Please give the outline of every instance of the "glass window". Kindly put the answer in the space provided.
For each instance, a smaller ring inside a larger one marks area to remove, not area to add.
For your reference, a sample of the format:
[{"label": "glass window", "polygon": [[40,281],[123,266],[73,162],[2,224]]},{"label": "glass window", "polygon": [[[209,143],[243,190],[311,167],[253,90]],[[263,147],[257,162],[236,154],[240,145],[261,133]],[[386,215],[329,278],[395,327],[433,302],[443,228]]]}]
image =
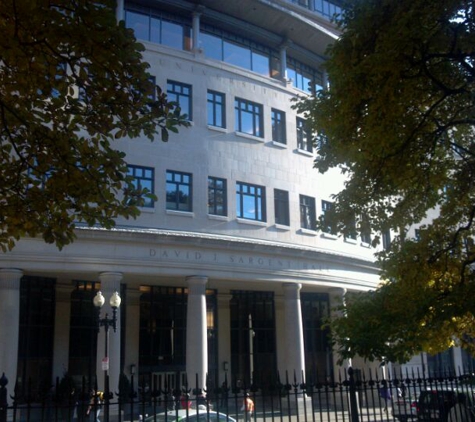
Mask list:
[{"label": "glass window", "polygon": [[161,34],[161,18],[152,16],[150,19],[150,41],[155,43],[160,44],[162,39]]},{"label": "glass window", "polygon": [[300,195],[300,213],[301,227],[305,229],[312,230],[316,230],[316,215],[315,198],[303,195]]},{"label": "glass window", "polygon": [[[133,182],[134,187],[138,189],[144,189],[146,193],[154,194],[154,169],[146,167],[130,165],[128,167],[128,175],[134,178]],[[152,208],[154,207],[154,203],[153,198],[143,197],[144,202],[142,206]]]},{"label": "glass window", "polygon": [[251,51],[247,48],[224,40],[223,47],[223,58],[224,62],[228,63],[244,68],[251,70]]},{"label": "glass window", "polygon": [[328,376],[332,380],[333,365],[328,365],[328,362],[332,362],[332,347],[330,339],[330,332],[328,327],[325,323],[330,316],[330,296],[326,293],[301,293],[301,306],[303,333],[304,338],[306,367],[312,369],[315,381],[324,382]]},{"label": "glass window", "polygon": [[386,250],[390,249],[391,241],[391,235],[389,230],[385,230],[382,234],[382,236],[383,248]]},{"label": "glass window", "polygon": [[276,189],[274,189],[274,197],[275,219],[275,223],[283,225],[288,226],[290,225],[289,212],[289,196],[287,191]]},{"label": "glass window", "polygon": [[312,142],[311,138],[310,133],[306,125],[306,121],[303,119],[298,117],[296,118],[297,136],[297,145],[298,149],[303,150],[308,152],[312,152]]},{"label": "glass window", "polygon": [[322,200],[322,217],[324,224],[323,231],[327,233],[333,233],[334,230],[330,222],[325,222],[325,214],[333,208],[333,203],[328,201]]},{"label": "glass window", "polygon": [[273,292],[259,291],[235,291],[231,292],[232,298],[229,303],[230,319],[230,334],[231,366],[234,373],[238,374],[243,385],[249,385],[253,382],[262,387],[265,391],[275,384],[277,370],[276,361],[276,333],[275,310],[275,300]]},{"label": "glass window", "polygon": [[263,106],[259,104],[238,98],[235,99],[235,131],[246,133],[258,137],[264,137],[263,128]]},{"label": "glass window", "polygon": [[221,38],[217,36],[201,32],[200,37],[201,48],[203,48],[204,54],[208,57],[218,60],[223,61],[223,42]]},{"label": "glass window", "polygon": [[161,44],[166,45],[173,48],[179,49],[183,49],[184,35],[184,30],[183,26],[178,24],[163,20],[162,19],[161,34]]},{"label": "glass window", "polygon": [[286,131],[285,112],[275,109],[271,109],[272,133],[272,140],[279,143],[286,144]]},{"label": "glass window", "polygon": [[166,209],[171,210],[187,211],[192,212],[192,175],[188,173],[184,173],[175,171],[167,170],[166,175]]},{"label": "glass window", "polygon": [[[39,400],[50,387],[53,368],[53,356],[55,325],[56,279],[31,276],[22,276],[20,283],[19,313],[18,350],[17,375],[17,382],[8,383],[10,391],[23,397],[27,394],[34,399]],[[8,324],[8,318],[2,320],[2,324]],[[9,305],[4,304],[5,308],[9,310]],[[4,339],[8,341],[13,339]]]},{"label": "glass window", "polygon": [[226,127],[225,118],[225,94],[210,90],[208,90],[207,97],[207,111],[208,125],[224,128]]},{"label": "glass window", "polygon": [[[145,40],[164,45],[178,49],[190,48],[187,43],[191,35],[191,27],[184,22],[180,22],[181,18],[176,16],[166,14],[152,9],[149,9],[144,12],[140,12],[129,10],[125,10],[125,19],[127,27],[133,29],[137,39]],[[176,18],[177,22],[174,21]]]},{"label": "glass window", "polygon": [[168,100],[178,103],[178,104],[181,109],[182,114],[186,114],[188,116],[188,120],[192,121],[192,86],[187,84],[182,83],[168,80],[167,83],[167,94]]},{"label": "glass window", "polygon": [[248,184],[247,183],[237,182],[236,185],[236,209],[237,217],[247,219],[259,221],[266,221],[265,196],[265,188],[261,186]]},{"label": "glass window", "polygon": [[371,244],[371,230],[369,220],[367,216],[363,216],[361,220],[361,240],[362,242],[367,244]]},{"label": "glass window", "polygon": [[216,215],[227,216],[227,183],[225,179],[218,178],[214,177],[208,177],[208,214]]},{"label": "glass window", "polygon": [[126,9],[125,14],[126,24],[128,28],[134,29],[134,34],[137,39],[146,40],[150,40],[150,21],[149,16],[141,13],[135,12]]},{"label": "glass window", "polygon": [[347,223],[347,228],[346,239],[349,239],[356,240],[357,236],[356,227],[356,218],[354,214],[349,220]]},{"label": "glass window", "polygon": [[270,62],[269,57],[261,53],[260,53],[253,51],[251,56],[252,60],[252,71],[261,74],[265,76],[269,76],[270,74]]}]

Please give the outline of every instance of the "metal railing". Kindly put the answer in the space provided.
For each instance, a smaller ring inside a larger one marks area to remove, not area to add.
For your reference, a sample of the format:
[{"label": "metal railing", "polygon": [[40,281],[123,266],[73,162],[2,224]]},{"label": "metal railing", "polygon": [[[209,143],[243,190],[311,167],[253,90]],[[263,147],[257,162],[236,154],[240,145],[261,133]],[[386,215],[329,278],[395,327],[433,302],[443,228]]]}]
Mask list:
[{"label": "metal railing", "polygon": [[[308,379],[304,385],[292,382],[287,374],[284,381],[278,381],[263,388],[256,384],[244,385],[239,382],[227,381],[219,388],[207,391],[185,385],[178,389],[171,389],[154,379],[151,386],[137,385],[133,375],[129,381],[122,373],[121,391],[107,394],[98,392],[92,394],[84,379],[81,388],[57,380],[54,389],[33,395],[29,386],[21,393],[17,387],[10,394],[5,377],[0,378],[0,422],[82,422],[99,420],[103,422],[173,422],[183,418],[196,422],[238,422],[242,421],[261,422],[339,422],[392,421],[397,419],[403,422],[418,418],[418,400],[423,392],[431,392],[433,396],[444,391],[464,392],[473,399],[473,387],[475,378],[472,374],[450,375],[443,377],[424,377],[417,373],[383,374],[350,369],[346,371],[342,370],[337,380],[319,382]],[[424,419],[446,422],[448,412],[454,403],[446,400],[441,403],[437,402]],[[242,407],[247,394],[254,404],[254,409],[251,414]]]}]

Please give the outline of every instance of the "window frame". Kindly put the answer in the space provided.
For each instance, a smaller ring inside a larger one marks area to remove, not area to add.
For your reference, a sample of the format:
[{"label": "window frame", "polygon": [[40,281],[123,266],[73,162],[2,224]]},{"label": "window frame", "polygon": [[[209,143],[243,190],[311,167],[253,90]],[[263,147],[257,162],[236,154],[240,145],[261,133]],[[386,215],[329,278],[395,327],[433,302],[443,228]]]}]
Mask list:
[{"label": "window frame", "polygon": [[289,192],[284,190],[278,189],[274,189],[274,204],[275,224],[280,225],[286,226],[290,226],[290,217],[289,196]]},{"label": "window frame", "polygon": [[[207,124],[210,126],[222,128],[226,128],[226,95],[220,92],[212,90],[207,90]],[[217,112],[219,108],[221,112],[221,124],[217,124]],[[210,107],[212,112],[212,122],[210,122]],[[221,98],[221,102],[217,101],[218,96]],[[211,94],[212,98],[209,98]]]},{"label": "window frame", "polygon": [[[174,102],[178,104],[181,110],[181,114],[186,114],[188,118],[188,122],[193,120],[193,115],[192,111],[193,107],[193,103],[192,99],[193,95],[192,85],[185,83],[173,80],[167,80],[167,95],[168,101]],[[184,108],[182,99],[187,99],[188,103],[188,106]],[[188,88],[188,93],[184,92]]]},{"label": "window frame", "polygon": [[[133,185],[137,188],[143,188],[141,181],[144,180],[150,181],[151,188],[149,190],[150,193],[154,195],[155,193],[155,180],[154,168],[144,166],[127,164],[127,172],[128,176],[132,176],[134,179]],[[151,198],[144,198],[144,204],[140,207],[149,208],[154,208],[155,201]],[[144,174],[147,170],[151,172],[151,177],[139,176],[135,173],[140,169]],[[139,183],[136,186],[136,180]],[[145,186],[146,190],[148,188]]]},{"label": "window frame", "polygon": [[300,221],[300,225],[302,229],[316,231],[316,222],[317,224],[316,215],[316,201],[314,197],[309,196],[300,194],[299,197]]},{"label": "window frame", "polygon": [[287,143],[286,134],[286,112],[273,108],[271,108],[271,115],[272,137],[272,141],[275,142],[280,143],[285,145]]},{"label": "window frame", "polygon": [[[186,212],[193,212],[193,177],[191,173],[184,172],[172,170],[166,170],[166,209],[168,210]],[[180,207],[181,202],[179,200],[180,187],[187,186],[189,191],[188,194],[188,200],[183,204],[187,204],[185,208]],[[168,206],[173,202],[168,200],[168,185],[175,185],[175,202],[174,200],[175,207],[172,208]],[[189,182],[182,181],[185,176],[189,178]],[[169,175],[173,175],[173,180],[169,180]],[[178,175],[180,180],[175,180]]]},{"label": "window frame", "polygon": [[308,152],[313,154],[313,144],[311,134],[306,126],[307,124],[306,120],[300,117],[296,117],[296,126],[297,148],[300,150]]},{"label": "window frame", "polygon": [[[236,97],[234,106],[235,112],[235,130],[238,132],[261,138],[264,138],[263,109],[263,105],[255,102],[251,101],[238,97]],[[243,130],[243,118],[244,112],[251,117],[252,127],[252,133]]]},{"label": "window frame", "polygon": [[[208,176],[208,214],[213,215],[224,216],[228,216],[227,197],[227,180],[223,178]],[[223,209],[222,212],[218,212],[218,205],[216,200],[217,196],[222,198]],[[217,187],[215,183],[219,181],[222,182],[223,186],[222,188]],[[211,197],[215,198],[214,202],[215,203],[211,204]],[[210,186],[210,182],[214,182],[212,186]],[[214,196],[211,194],[214,193]]]},{"label": "window frame", "polygon": [[[239,181],[236,181],[236,214],[238,218],[254,221],[266,222],[266,192],[264,186],[247,183]],[[252,199],[254,203],[254,218],[246,216],[245,205],[247,203],[246,198]]]},{"label": "window frame", "polygon": [[325,200],[321,200],[322,212],[321,216],[322,222],[322,227],[323,225],[322,231],[325,233],[329,234],[333,234],[333,231],[331,226],[327,224],[325,224],[325,213],[333,208],[334,204],[333,202]]}]

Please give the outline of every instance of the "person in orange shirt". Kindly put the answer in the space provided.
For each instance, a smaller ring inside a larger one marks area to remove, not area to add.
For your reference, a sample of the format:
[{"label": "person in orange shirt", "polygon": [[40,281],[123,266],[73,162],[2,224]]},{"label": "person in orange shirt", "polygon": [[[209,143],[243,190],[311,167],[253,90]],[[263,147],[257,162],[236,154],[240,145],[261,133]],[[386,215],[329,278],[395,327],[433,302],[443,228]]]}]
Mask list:
[{"label": "person in orange shirt", "polygon": [[241,410],[245,412],[245,421],[247,422],[251,422],[254,411],[254,403],[253,401],[250,397],[249,393],[245,393],[244,401]]}]

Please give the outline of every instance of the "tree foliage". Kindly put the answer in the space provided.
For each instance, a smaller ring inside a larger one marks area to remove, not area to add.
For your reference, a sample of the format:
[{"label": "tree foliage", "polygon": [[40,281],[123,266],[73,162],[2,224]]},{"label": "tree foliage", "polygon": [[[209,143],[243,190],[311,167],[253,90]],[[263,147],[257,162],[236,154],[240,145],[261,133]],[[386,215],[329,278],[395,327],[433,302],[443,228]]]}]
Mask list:
[{"label": "tree foliage", "polygon": [[[330,84],[328,89],[297,103],[296,108],[307,116],[318,137],[318,157],[314,165],[321,173],[338,165],[348,178],[343,190],[335,196],[335,206],[329,218],[337,232],[346,233],[353,229],[356,216],[358,232],[362,232],[367,221],[375,234],[391,230],[396,233],[390,248],[378,254],[384,282],[375,292],[348,296],[345,308],[346,316],[335,319],[332,325],[334,338],[343,359],[358,354],[367,358],[405,361],[419,351],[437,352],[456,342],[473,351],[471,339],[475,337],[474,309],[475,277],[474,219],[475,213],[475,88],[475,24],[473,2],[461,0],[426,1],[422,0],[353,0],[346,6],[340,21],[343,36],[328,49],[329,59],[326,65]],[[373,235],[373,246],[380,242],[380,235]],[[408,230],[418,226],[418,237]]]},{"label": "tree foliage", "polygon": [[142,57],[143,46],[136,41],[133,32],[115,19],[115,1],[58,0],[50,1],[22,0],[4,0],[0,10],[0,177],[0,246],[4,251],[13,248],[16,240],[24,236],[42,236],[46,242],[55,244],[60,248],[74,239],[74,229],[77,223],[112,227],[117,217],[137,217],[138,207],[150,192],[135,185],[128,175],[124,154],[114,149],[113,141],[125,137],[132,139],[143,136],[153,140],[158,137],[167,142],[169,131],[176,132],[178,126],[187,124],[177,105],[167,101],[166,96],[151,79]]}]

